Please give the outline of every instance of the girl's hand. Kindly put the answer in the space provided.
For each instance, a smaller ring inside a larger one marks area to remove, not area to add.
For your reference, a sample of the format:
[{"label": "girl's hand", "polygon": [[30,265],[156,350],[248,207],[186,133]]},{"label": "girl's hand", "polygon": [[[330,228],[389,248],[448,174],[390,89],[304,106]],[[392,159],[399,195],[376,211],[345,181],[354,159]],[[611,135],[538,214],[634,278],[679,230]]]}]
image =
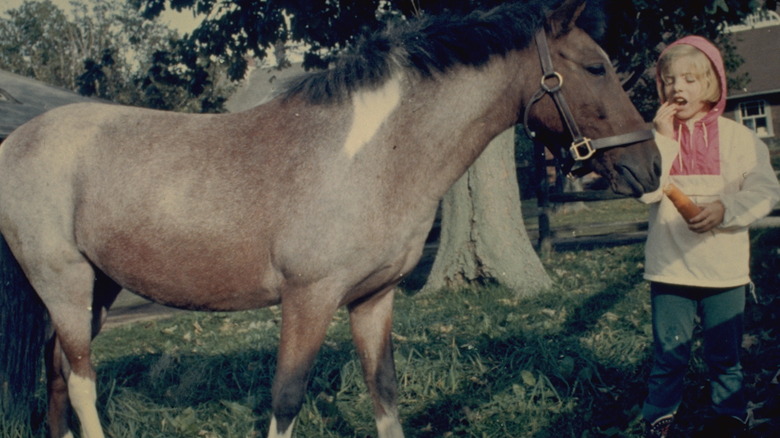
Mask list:
[{"label": "girl's hand", "polygon": [[702,210],[698,215],[692,218],[689,222],[688,228],[692,231],[699,233],[704,233],[712,230],[718,226],[723,222],[725,212],[725,208],[721,201],[716,201],[711,203],[699,204]]},{"label": "girl's hand", "polygon": [[657,112],[653,121],[654,127],[658,133],[668,137],[674,139],[674,117],[677,111],[677,107],[669,101],[663,103]]}]

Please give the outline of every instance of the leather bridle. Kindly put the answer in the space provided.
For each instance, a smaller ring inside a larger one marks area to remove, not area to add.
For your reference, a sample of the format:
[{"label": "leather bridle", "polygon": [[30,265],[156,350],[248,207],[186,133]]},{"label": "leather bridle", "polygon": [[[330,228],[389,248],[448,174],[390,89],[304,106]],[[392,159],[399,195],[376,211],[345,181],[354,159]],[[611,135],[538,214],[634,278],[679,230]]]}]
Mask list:
[{"label": "leather bridle", "polygon": [[[528,126],[529,113],[532,105],[548,94],[552,97],[565,123],[572,138],[572,142],[566,155],[566,148],[562,148],[565,161],[562,165],[563,172],[570,176],[581,176],[590,171],[586,168],[572,170],[575,164],[589,160],[597,151],[610,148],[624,146],[648,140],[653,138],[653,131],[648,129],[597,139],[591,139],[582,135],[567,103],[561,91],[565,78],[553,68],[544,28],[542,28],[535,34],[534,39],[540,57],[542,72],[541,84],[540,88],[532,97],[526,105],[523,119],[524,127],[528,136],[536,141],[535,134]],[[547,84],[552,81],[552,85]]]}]

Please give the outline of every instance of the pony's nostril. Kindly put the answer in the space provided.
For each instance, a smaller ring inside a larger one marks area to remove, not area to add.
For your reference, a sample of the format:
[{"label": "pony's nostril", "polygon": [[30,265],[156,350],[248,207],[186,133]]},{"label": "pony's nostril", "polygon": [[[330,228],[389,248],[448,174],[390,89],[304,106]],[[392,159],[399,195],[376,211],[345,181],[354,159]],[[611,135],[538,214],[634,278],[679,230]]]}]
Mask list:
[{"label": "pony's nostril", "polygon": [[638,197],[645,193],[645,189],[641,181],[634,172],[631,167],[622,164],[618,164],[614,167],[619,176],[620,174],[620,181],[623,182],[622,187],[618,186],[613,189],[615,192],[635,197]]}]

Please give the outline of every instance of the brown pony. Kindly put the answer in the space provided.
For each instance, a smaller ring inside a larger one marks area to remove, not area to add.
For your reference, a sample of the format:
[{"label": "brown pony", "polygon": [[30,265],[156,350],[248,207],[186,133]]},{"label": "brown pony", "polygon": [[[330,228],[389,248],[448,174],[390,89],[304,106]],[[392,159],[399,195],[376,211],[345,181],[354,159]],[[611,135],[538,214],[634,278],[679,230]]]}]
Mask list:
[{"label": "brown pony", "polygon": [[[179,114],[113,105],[79,104],[56,109],[18,128],[0,148],[0,232],[50,316],[53,335],[47,349],[50,433],[54,437],[71,437],[66,416],[71,405],[80,421],[82,438],[103,437],[96,405],[95,372],[90,362],[90,344],[114,298],[123,287],[157,302],[186,309],[235,310],[281,305],[282,321],[268,437],[290,437],[312,366],[334,312],[341,306],[348,306],[353,337],[373,403],[379,438],[403,437],[396,405],[396,386],[390,336],[394,287],[417,263],[441,197],[495,136],[515,124],[532,101],[527,121],[540,136],[555,138],[567,131],[552,98],[535,97],[543,73],[533,36],[541,28],[557,73],[541,81],[558,78],[566,83],[544,86],[545,93],[562,90],[583,135],[596,139],[644,128],[644,122],[626,96],[603,50],[575,23],[582,10],[582,0],[569,0],[555,12],[518,3],[461,16],[425,17],[394,26],[364,39],[331,70],[304,76],[273,100],[242,113],[218,115]],[[628,146],[597,151],[589,161],[619,192],[636,196],[657,188],[659,156],[653,140],[642,140]],[[34,329],[20,323],[19,331]],[[2,264],[14,263],[7,255]]]}]

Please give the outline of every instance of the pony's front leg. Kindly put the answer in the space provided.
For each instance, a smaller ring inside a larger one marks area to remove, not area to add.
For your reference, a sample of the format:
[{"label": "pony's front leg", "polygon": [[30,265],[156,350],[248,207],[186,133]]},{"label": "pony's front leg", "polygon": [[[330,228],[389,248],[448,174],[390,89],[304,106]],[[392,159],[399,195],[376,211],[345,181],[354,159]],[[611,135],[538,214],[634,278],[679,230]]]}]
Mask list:
[{"label": "pony's front leg", "polygon": [[391,337],[394,290],[390,289],[349,307],[352,336],[361,362],[365,381],[373,401],[373,405],[379,438],[403,438],[404,434],[399,419],[397,404],[397,385]]},{"label": "pony's front leg", "polygon": [[282,325],[277,364],[272,390],[272,409],[273,413],[267,438],[291,438],[295,419],[302,406],[311,368],[325,337],[327,329],[338,307],[338,300],[331,297],[315,296],[304,291],[297,291],[282,299]]}]

